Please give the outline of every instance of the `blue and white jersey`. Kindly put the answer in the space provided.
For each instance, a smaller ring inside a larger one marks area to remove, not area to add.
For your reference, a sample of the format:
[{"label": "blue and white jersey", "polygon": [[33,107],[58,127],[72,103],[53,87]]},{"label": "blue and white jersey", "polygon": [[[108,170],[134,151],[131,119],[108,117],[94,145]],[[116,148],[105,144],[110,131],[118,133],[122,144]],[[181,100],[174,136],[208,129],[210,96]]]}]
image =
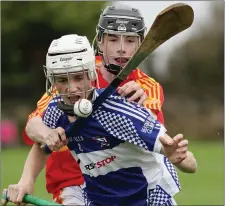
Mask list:
[{"label": "blue and white jersey", "polygon": [[[149,205],[162,205],[180,190],[180,186],[176,172],[174,168],[167,158],[160,154],[161,144],[159,141],[159,136],[163,135],[166,131],[163,125],[153,118],[149,110],[134,103],[130,103],[124,98],[116,94],[112,94],[97,110],[94,110],[84,128],[80,128],[70,137],[68,146],[72,154],[76,160],[80,159],[80,166],[86,182],[86,186],[84,190],[86,205],[119,205],[117,206],[136,205],[140,206]],[[57,106],[57,102],[60,101],[60,97],[56,97],[50,103],[43,117],[43,122],[51,128],[62,127],[66,129],[70,124],[66,115]],[[97,96],[102,90],[96,90]]]}]

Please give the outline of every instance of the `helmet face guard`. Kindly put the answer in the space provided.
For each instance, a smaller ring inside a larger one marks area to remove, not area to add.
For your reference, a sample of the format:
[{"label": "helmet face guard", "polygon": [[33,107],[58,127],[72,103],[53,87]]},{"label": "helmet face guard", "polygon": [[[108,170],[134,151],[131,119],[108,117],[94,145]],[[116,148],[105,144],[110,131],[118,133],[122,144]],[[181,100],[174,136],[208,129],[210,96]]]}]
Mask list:
[{"label": "helmet face guard", "polygon": [[[139,38],[138,42],[139,43],[135,45],[134,52],[138,48],[141,42],[143,41],[146,29],[145,24],[143,18],[138,10],[136,9],[125,6],[108,6],[103,12],[100,17],[99,22],[96,29],[97,33],[97,36],[96,36],[98,44],[97,52],[103,57],[103,62],[108,71],[112,73],[116,74],[125,66],[118,63],[114,63],[112,64],[106,59],[109,59],[110,55],[106,54],[106,52],[101,51],[100,47],[99,49],[99,44],[103,43],[104,36],[108,36],[113,34],[121,36],[121,42],[124,37],[129,36],[135,36]],[[124,46],[122,43],[121,44],[121,51]],[[121,55],[121,61],[117,62],[122,62],[123,55]],[[126,58],[132,58],[130,57],[133,55],[125,57]],[[107,41],[104,42],[105,43],[107,43]]]},{"label": "helmet face guard", "polygon": [[[83,69],[83,71],[74,72],[70,72],[68,68],[67,73],[57,73],[53,71],[51,74],[45,67],[45,69],[46,79],[49,85],[51,89],[52,88],[53,84],[59,93],[59,94],[63,99],[66,104],[72,104],[76,103],[72,101],[74,101],[80,97],[87,99],[89,94],[93,89],[91,85],[91,83],[90,78],[88,74],[88,70]],[[74,85],[71,83],[72,81],[79,82],[80,87],[79,85],[80,90],[78,90],[74,91]],[[52,96],[57,95],[54,92],[48,89],[48,90]]]},{"label": "helmet face guard", "polygon": [[135,33],[121,32],[120,33],[112,31],[105,30],[102,37],[102,41],[100,42],[99,43],[99,55],[103,57],[102,58],[104,65],[107,69],[110,72],[116,75],[120,72],[121,69],[125,67],[125,66],[129,60],[134,54],[138,48],[140,44],[140,36]]},{"label": "helmet face guard", "polygon": [[[91,85],[91,80],[96,80],[95,59],[94,52],[89,42],[86,37],[81,37],[77,35],[66,35],[58,39],[53,41],[50,46],[46,58],[46,65],[44,70],[46,77],[46,89],[51,95],[51,90],[49,90],[49,87],[53,88],[54,85],[57,90],[61,90],[60,94],[65,102],[65,103],[70,104],[70,100],[74,101],[75,98],[81,96],[86,99],[88,95],[93,89]],[[73,82],[74,86],[76,84],[82,89],[74,92],[70,82]],[[65,93],[61,92],[64,91]]]}]

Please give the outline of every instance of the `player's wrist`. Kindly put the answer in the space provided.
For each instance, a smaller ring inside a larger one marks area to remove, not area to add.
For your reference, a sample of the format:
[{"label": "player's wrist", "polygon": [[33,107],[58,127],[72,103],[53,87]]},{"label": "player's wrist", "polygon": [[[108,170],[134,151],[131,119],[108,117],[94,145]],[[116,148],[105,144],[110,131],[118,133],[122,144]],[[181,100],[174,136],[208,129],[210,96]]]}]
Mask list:
[{"label": "player's wrist", "polygon": [[31,177],[25,177],[27,178],[24,177],[23,179],[23,177],[19,180],[18,185],[25,186],[33,187],[35,183],[35,179]]},{"label": "player's wrist", "polygon": [[189,152],[188,156],[180,162],[178,163],[180,164],[173,164],[181,171],[187,173],[195,173],[197,169],[197,162],[192,153]]}]

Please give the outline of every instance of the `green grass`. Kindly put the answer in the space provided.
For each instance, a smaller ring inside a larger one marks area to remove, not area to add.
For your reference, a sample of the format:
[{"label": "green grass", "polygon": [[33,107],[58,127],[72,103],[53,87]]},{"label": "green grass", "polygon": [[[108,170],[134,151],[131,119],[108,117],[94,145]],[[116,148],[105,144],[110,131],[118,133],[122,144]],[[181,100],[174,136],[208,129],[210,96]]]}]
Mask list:
[{"label": "green grass", "polygon": [[205,142],[207,143],[201,142],[190,142],[190,149],[194,154],[197,160],[198,164],[197,172],[193,174],[187,174],[179,172],[179,177],[182,187],[182,191],[175,196],[176,201],[180,205],[224,205],[224,146],[223,142]]},{"label": "green grass", "polygon": [[[198,171],[194,174],[189,174],[179,173],[179,176],[182,188],[181,192],[174,197],[179,205],[224,205],[224,196],[223,198],[224,190],[224,155],[223,151],[224,149],[223,142],[190,142],[190,149],[195,155],[198,162]],[[10,184],[18,183],[17,182],[22,171],[24,162],[29,150],[26,146],[22,148],[12,149],[3,149],[1,155],[2,165],[2,180],[1,184],[2,188],[6,188]],[[34,195],[51,201],[51,196],[47,192],[45,188],[45,181],[44,170],[40,175],[35,186],[35,190]]]},{"label": "green grass", "polygon": [[[9,184],[16,184],[18,181],[22,172],[24,163],[29,152],[30,148],[28,147],[20,147],[22,148],[4,149],[1,152],[1,169],[1,192],[5,187],[6,189]],[[44,169],[39,176],[36,182],[34,191],[34,195],[42,198],[47,200],[51,200],[51,195],[47,193],[45,185],[45,169]]]}]

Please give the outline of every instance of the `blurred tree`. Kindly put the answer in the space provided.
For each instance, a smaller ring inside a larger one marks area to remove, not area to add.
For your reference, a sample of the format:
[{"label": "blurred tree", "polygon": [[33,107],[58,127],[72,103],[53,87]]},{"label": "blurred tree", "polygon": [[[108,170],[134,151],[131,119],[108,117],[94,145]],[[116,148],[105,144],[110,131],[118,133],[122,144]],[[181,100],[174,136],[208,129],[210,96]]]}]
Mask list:
[{"label": "blurred tree", "polygon": [[2,94],[7,101],[18,98],[26,97],[26,100],[32,100],[35,104],[35,102],[45,88],[44,83],[44,75],[42,67],[45,63],[45,57],[48,46],[53,39],[65,34],[76,33],[80,35],[86,35],[91,42],[95,35],[95,29],[101,10],[104,6],[105,2],[103,1],[96,2],[92,1],[87,1],[55,2],[51,1],[41,2],[30,1],[22,2],[5,2],[1,2],[2,26],[1,34],[2,40],[2,85],[3,89]]},{"label": "blurred tree", "polygon": [[[223,138],[223,117],[224,83],[224,15],[223,2],[212,2],[210,7],[212,10],[213,15],[209,22],[207,22],[200,28],[198,33],[189,38],[186,43],[180,46],[170,57],[168,65],[167,78],[165,82],[163,82],[166,100],[165,101],[165,109],[168,122],[174,122],[169,126],[177,132],[180,129],[190,136],[196,136],[200,138]],[[174,125],[180,127],[175,129]]]},{"label": "blurred tree", "polygon": [[42,65],[45,65],[45,58],[48,47],[53,39],[58,38],[63,35],[75,33],[87,36],[90,41],[94,38],[96,30],[95,29],[101,12],[106,2],[104,1],[48,1],[1,1],[1,64],[2,72],[1,76],[2,92],[2,115],[2,119],[12,119],[17,121],[20,135],[24,127],[28,115],[35,107],[37,101],[45,91],[45,79]]},{"label": "blurred tree", "polygon": [[190,138],[207,139],[223,139],[224,135],[224,106],[223,104],[224,96],[224,15],[223,2],[211,2],[209,7],[211,8],[209,21],[204,23],[194,35],[189,37],[189,39],[183,44],[181,44],[177,50],[170,54],[168,64],[167,66],[168,70],[163,72],[159,72],[158,68],[154,68],[153,63],[155,53],[151,54],[146,60],[145,62],[140,65],[146,73],[154,78],[162,84],[164,90],[165,100],[163,107],[166,122],[166,126],[171,135],[172,134],[183,133]]}]

